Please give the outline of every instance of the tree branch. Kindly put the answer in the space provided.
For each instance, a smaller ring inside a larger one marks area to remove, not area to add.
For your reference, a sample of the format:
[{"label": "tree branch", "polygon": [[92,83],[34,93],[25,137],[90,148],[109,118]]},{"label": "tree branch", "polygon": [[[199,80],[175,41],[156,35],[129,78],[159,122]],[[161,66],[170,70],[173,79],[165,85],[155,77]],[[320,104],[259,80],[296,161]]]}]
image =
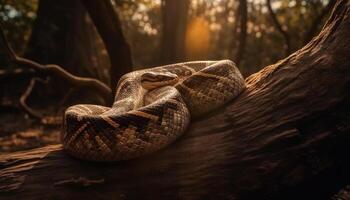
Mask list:
[{"label": "tree branch", "polygon": [[34,87],[37,80],[36,78],[32,78],[26,90],[25,91],[21,96],[19,101],[22,108],[22,109],[32,117],[33,117],[41,121],[43,119],[43,115],[34,110],[27,105],[26,101],[27,99],[30,95]]},{"label": "tree branch", "polygon": [[288,56],[291,52],[290,38],[288,34],[282,27],[282,26],[278,20],[278,19],[275,13],[272,8],[271,4],[271,0],[266,0],[266,4],[269,11],[269,13],[274,24],[277,29],[282,35],[285,41],[285,55]]},{"label": "tree branch", "polygon": [[9,46],[9,42],[8,42],[4,32],[3,25],[2,21],[0,21],[0,40],[1,38],[0,43],[4,48],[5,52],[10,60],[14,60],[16,59],[16,55],[14,51],[10,45]]}]

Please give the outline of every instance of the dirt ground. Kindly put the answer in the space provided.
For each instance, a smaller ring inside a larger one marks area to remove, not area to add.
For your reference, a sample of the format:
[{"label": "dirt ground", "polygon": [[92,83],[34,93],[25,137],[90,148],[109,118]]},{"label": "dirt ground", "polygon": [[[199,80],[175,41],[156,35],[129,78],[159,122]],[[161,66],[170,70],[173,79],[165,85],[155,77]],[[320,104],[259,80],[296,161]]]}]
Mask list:
[{"label": "dirt ground", "polygon": [[0,154],[3,153],[24,150],[40,147],[50,144],[56,144],[60,142],[60,132],[61,126],[58,124],[45,125],[29,117],[29,116],[18,110],[5,111],[3,109],[0,113]]}]

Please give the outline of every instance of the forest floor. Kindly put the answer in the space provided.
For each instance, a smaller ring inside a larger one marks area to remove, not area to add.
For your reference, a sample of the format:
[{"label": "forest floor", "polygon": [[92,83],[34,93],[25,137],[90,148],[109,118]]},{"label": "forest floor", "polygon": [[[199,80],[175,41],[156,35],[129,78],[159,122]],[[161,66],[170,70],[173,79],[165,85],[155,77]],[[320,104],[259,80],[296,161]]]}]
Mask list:
[{"label": "forest floor", "polygon": [[[29,98],[27,102],[30,108],[34,110],[38,114],[45,116],[40,120],[30,116],[22,109],[18,100],[20,97],[23,88],[19,87],[1,87],[0,85],[0,94],[2,89],[5,95],[1,98],[1,93],[0,96],[0,154],[11,152],[31,149],[45,146],[51,144],[56,144],[60,143],[60,133],[62,126],[62,115],[67,107],[80,103],[85,103],[100,104],[99,99],[84,92],[77,92],[73,95],[72,95],[63,102],[60,95],[58,98],[46,98],[47,94],[35,93],[30,96],[35,98]],[[45,90],[45,88],[39,88],[38,91]]]},{"label": "forest floor", "polygon": [[56,124],[54,125],[44,125],[36,120],[31,119],[28,115],[18,110],[8,110],[6,111],[1,111],[0,114],[0,154],[10,152],[30,149],[44,146],[50,144],[56,144],[60,142],[60,134],[61,126]]}]

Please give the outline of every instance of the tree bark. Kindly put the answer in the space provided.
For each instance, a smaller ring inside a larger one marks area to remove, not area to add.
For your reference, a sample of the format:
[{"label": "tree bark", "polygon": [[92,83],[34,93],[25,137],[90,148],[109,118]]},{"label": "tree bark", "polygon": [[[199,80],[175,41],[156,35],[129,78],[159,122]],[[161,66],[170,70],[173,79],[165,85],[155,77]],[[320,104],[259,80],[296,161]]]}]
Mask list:
[{"label": "tree bark", "polygon": [[182,61],[185,57],[185,38],[187,23],[188,12],[189,2],[188,0],[180,0],[176,1],[172,0],[162,0],[162,34],[161,47],[162,51],[161,52],[160,59],[162,64],[166,64],[178,62]]},{"label": "tree bark", "polygon": [[220,110],[192,123],[187,133],[175,143],[161,151],[142,158],[124,162],[110,163],[95,163],[85,162],[71,158],[63,152],[60,145],[53,145],[34,150],[0,155],[1,170],[0,175],[0,189],[3,199],[23,198],[64,199],[71,198],[90,199],[103,198],[130,199],[240,199],[272,199],[289,192],[283,199],[293,198],[297,195],[303,196],[307,194],[295,192],[304,184],[309,187],[319,182],[329,182],[322,179],[311,182],[325,172],[350,161],[348,156],[350,137],[350,59],[350,0],[339,0],[330,18],[319,35],[303,48],[275,64],[269,66],[247,78],[247,89],[235,100]]},{"label": "tree bark", "polygon": [[105,45],[107,49],[110,60],[111,66],[110,73],[111,71],[111,85],[114,91],[118,81],[122,75],[132,71],[132,60],[130,48],[126,40],[122,31],[122,26],[119,17],[114,8],[110,0],[82,0],[81,2],[83,3],[103,40]]}]

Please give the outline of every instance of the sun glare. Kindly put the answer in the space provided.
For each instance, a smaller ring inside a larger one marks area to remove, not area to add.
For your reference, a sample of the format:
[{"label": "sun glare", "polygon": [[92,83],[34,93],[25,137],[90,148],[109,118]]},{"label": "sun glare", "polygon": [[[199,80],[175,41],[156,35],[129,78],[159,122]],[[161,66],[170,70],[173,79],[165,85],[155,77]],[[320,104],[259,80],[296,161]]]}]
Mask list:
[{"label": "sun glare", "polygon": [[210,33],[210,28],[209,24],[205,19],[201,17],[198,17],[193,19],[189,22],[186,34],[186,57],[189,59],[202,59],[206,57],[207,57],[209,51]]}]

